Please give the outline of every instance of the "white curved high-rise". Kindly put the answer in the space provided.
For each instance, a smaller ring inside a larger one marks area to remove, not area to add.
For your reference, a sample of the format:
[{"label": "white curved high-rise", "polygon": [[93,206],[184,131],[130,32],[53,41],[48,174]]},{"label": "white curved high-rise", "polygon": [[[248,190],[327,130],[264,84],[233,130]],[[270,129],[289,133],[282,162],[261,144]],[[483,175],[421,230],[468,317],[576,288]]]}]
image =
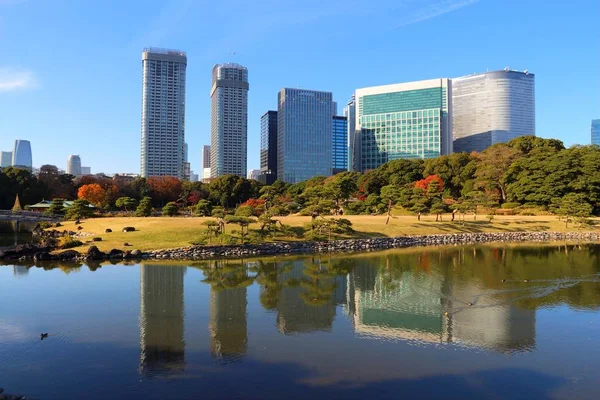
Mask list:
[{"label": "white curved high-rise", "polygon": [[67,168],[67,174],[69,174],[77,176],[82,175],[81,159],[79,155],[71,155],[68,157]]},{"label": "white curved high-rise", "polygon": [[535,135],[535,84],[534,73],[503,70],[471,75],[452,79],[453,121],[453,152],[461,152],[482,151],[486,148],[496,143],[506,142],[514,138],[525,135]]},{"label": "white curved high-rise", "polygon": [[32,169],[32,155],[30,142],[27,140],[21,140],[17,139],[15,143],[14,149],[12,155],[12,166],[16,167]]},{"label": "white curved high-rise", "polygon": [[210,167],[211,179],[227,174],[232,174],[245,177],[247,165],[247,139],[248,93],[249,88],[248,77],[248,69],[241,65],[233,63],[214,65],[212,73],[211,104],[211,146]]}]

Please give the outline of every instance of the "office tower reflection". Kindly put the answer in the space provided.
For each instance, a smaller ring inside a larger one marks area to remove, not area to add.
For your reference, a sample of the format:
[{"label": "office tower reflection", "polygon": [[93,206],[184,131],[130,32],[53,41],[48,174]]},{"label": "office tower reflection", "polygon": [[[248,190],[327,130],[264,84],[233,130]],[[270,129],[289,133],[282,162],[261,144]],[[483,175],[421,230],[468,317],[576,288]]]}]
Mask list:
[{"label": "office tower reflection", "polygon": [[216,262],[215,266],[216,280],[224,285],[211,285],[210,302],[210,314],[209,329],[211,337],[210,347],[212,356],[218,361],[224,363],[239,362],[247,350],[247,292],[245,284],[248,278],[246,270],[240,267],[229,273],[223,272],[223,266]]},{"label": "office tower reflection", "polygon": [[19,277],[28,275],[29,270],[27,266],[21,265],[16,265],[14,266],[13,267],[13,274],[15,277]]},{"label": "office tower reflection", "polygon": [[[476,282],[463,280],[454,281],[453,273],[421,272],[410,269],[379,267],[368,262],[358,263],[348,277],[346,310],[353,320],[356,333],[363,337],[390,340],[411,340],[433,343],[456,343],[467,346],[485,348],[501,352],[526,350],[535,346],[535,310],[520,308],[513,304],[510,297],[496,291],[487,289]],[[380,259],[377,264],[386,265],[386,259]]]},{"label": "office tower reflection", "polygon": [[172,266],[148,265],[140,265],[140,373],[149,376],[165,374],[175,374],[183,372],[185,364],[184,319],[184,280],[185,268]]}]

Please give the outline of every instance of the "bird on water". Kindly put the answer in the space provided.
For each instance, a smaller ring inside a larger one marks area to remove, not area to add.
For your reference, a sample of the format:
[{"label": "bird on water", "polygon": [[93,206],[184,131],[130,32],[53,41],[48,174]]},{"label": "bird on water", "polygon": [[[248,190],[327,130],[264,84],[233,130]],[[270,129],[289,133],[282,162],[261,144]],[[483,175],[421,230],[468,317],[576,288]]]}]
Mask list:
[{"label": "bird on water", "polygon": [[43,340],[48,337],[48,333],[41,333],[40,335],[40,339]]}]

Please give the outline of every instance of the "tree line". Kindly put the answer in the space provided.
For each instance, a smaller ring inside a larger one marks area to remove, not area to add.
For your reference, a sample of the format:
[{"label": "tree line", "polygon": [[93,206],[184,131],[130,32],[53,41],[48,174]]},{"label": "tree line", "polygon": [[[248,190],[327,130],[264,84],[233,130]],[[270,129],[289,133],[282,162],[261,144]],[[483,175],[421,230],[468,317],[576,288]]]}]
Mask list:
[{"label": "tree line", "polygon": [[202,216],[245,207],[243,214],[258,216],[266,212],[272,216],[298,213],[306,215],[341,214],[389,214],[396,205],[419,217],[424,214],[433,214],[440,219],[448,212],[459,218],[467,213],[475,215],[482,209],[503,212],[507,210],[536,210],[564,215],[566,219],[600,214],[600,148],[596,146],[574,146],[567,149],[560,140],[523,136],[506,143],[493,145],[481,153],[456,153],[431,159],[402,159],[391,161],[366,173],[345,172],[329,177],[319,176],[300,183],[290,184],[278,181],[269,186],[234,175],[221,176],[208,183],[182,181],[174,177],[137,178],[131,181],[94,176],[75,177],[67,174],[60,174],[55,166],[43,166],[37,176],[24,169],[6,168],[0,171],[0,209],[11,209],[17,193],[23,205],[36,203],[43,199],[78,199],[87,201],[102,210],[118,210],[146,215],[159,208],[166,215],[175,215],[184,209]]}]

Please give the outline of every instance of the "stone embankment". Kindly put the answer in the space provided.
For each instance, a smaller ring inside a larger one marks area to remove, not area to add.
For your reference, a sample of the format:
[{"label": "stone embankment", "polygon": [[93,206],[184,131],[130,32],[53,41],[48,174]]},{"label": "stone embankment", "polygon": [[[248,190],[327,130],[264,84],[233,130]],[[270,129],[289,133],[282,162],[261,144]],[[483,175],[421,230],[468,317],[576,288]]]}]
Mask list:
[{"label": "stone embankment", "polygon": [[137,250],[124,250],[114,249],[106,253],[99,250],[96,246],[92,246],[84,253],[80,253],[74,250],[67,250],[57,254],[51,254],[49,248],[32,245],[22,245],[12,250],[0,251],[0,259],[17,259],[21,261],[71,260],[86,261],[92,260],[119,259],[180,259],[235,258],[253,256],[284,255],[322,253],[339,253],[362,252],[398,248],[402,248],[422,246],[463,245],[486,243],[530,242],[575,241],[584,242],[600,242],[600,232],[504,232],[502,233],[467,233],[396,237],[392,238],[354,239],[327,242],[292,242],[215,246],[191,246],[173,249],[144,252]]},{"label": "stone embankment", "polygon": [[177,249],[159,250],[143,253],[144,258],[169,259],[199,259],[224,257],[231,258],[237,258],[251,256],[307,254],[316,253],[340,253],[361,252],[422,246],[463,245],[483,243],[532,242],[571,241],[600,242],[600,232],[508,232],[506,233],[473,233],[443,234],[386,238],[340,240],[329,242],[297,242],[267,243],[251,245],[211,246],[191,246]]}]

